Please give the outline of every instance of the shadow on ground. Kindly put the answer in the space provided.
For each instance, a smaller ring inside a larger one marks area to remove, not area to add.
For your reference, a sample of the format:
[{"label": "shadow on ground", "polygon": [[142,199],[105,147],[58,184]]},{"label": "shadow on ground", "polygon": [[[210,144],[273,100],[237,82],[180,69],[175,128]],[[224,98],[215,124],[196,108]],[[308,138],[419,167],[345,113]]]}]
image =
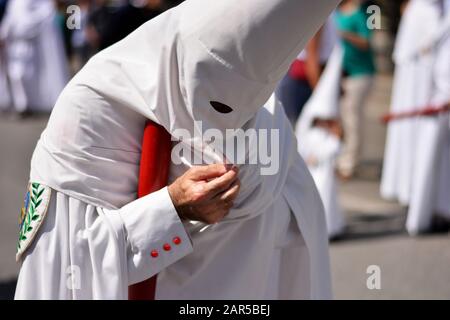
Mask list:
[{"label": "shadow on ground", "polygon": [[15,290],[17,281],[16,279],[10,279],[12,280],[8,280],[0,282],[0,300],[12,300],[14,297]]},{"label": "shadow on ground", "polygon": [[375,214],[362,213],[347,211],[347,226],[345,232],[338,238],[333,240],[336,242],[377,238],[400,235],[406,233],[405,227],[406,213],[401,213],[397,212],[393,213]]}]

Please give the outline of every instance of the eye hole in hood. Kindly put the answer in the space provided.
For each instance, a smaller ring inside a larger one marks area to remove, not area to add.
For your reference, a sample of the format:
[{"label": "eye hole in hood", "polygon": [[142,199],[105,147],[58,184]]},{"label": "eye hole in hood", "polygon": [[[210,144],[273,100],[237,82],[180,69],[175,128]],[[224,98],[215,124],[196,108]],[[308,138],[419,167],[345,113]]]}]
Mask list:
[{"label": "eye hole in hood", "polygon": [[233,111],[234,110],[230,107],[229,106],[217,101],[210,101],[211,106],[212,106],[217,112],[225,114],[229,113]]}]

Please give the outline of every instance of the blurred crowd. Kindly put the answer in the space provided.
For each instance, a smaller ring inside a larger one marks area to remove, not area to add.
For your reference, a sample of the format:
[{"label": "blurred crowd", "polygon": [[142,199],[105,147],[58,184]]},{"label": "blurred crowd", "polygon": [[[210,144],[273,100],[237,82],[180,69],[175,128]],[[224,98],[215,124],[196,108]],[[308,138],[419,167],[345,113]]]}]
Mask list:
[{"label": "blurred crowd", "polygon": [[[412,236],[432,231],[448,231],[450,226],[450,41],[450,0],[411,0],[398,3],[401,19],[396,36],[393,54],[395,68],[390,113],[384,116],[383,120],[388,126],[380,193],[383,198],[400,202],[408,210],[406,229]],[[308,165],[321,195],[325,208],[330,239],[338,237],[345,231],[345,219],[341,212],[338,198],[336,176],[345,181],[353,178],[360,161],[363,122],[366,102],[372,90],[376,69],[372,37],[377,28],[372,28],[370,16],[370,3],[353,0],[344,0],[291,66],[289,72],[281,82],[277,92],[296,131],[299,144],[299,150]]]},{"label": "blurred crowd", "polygon": [[10,111],[21,117],[27,116],[34,112],[50,111],[61,91],[70,78],[75,73],[97,52],[119,41],[145,22],[155,17],[165,10],[181,2],[172,0],[7,0],[0,0],[0,81],[0,111]]}]

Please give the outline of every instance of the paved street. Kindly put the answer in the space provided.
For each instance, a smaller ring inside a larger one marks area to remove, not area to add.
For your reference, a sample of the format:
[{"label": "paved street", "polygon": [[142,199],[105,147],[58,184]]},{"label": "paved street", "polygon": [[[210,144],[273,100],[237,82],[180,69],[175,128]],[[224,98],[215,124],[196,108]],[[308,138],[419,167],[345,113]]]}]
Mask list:
[{"label": "paved street", "polygon": [[13,120],[2,115],[0,118],[0,298],[10,298],[14,291],[15,286],[14,281],[17,275],[18,267],[15,261],[15,250],[18,231],[18,214],[23,202],[24,193],[27,185],[29,172],[29,164],[33,149],[36,142],[47,121],[47,117],[41,116],[37,118],[21,120]]},{"label": "paved street", "polygon": [[[363,162],[357,178],[340,186],[340,198],[345,209],[348,223],[347,231],[342,239],[331,244],[331,255],[334,291],[336,299],[391,299],[425,298],[450,299],[450,234],[440,234],[411,238],[405,233],[404,226],[406,209],[394,203],[383,201],[379,196],[379,181],[385,138],[385,128],[378,120],[380,115],[386,111],[389,101],[391,78],[386,76],[379,76],[376,82],[376,87],[367,109],[364,130]],[[46,116],[22,120],[13,120],[0,114],[0,299],[12,298],[18,269],[15,260],[15,246],[17,234],[17,218],[28,179],[30,157],[35,144],[47,120]],[[369,290],[366,285],[368,275],[365,270],[372,265],[379,266],[381,274],[381,289]]]}]

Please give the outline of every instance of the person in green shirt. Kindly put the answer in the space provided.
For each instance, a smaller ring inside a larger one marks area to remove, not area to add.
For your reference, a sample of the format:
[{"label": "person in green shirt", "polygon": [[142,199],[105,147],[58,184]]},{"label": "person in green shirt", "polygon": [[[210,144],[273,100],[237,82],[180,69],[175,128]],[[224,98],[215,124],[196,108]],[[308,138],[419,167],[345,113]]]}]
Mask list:
[{"label": "person in green shirt", "polygon": [[343,82],[344,94],[341,103],[341,113],[343,126],[345,134],[343,149],[340,157],[338,160],[338,172],[342,178],[347,179],[352,177],[359,160],[361,135],[361,123],[364,106],[368,95],[372,87],[374,75],[376,71],[373,53],[370,43],[371,35],[371,31],[367,25],[367,15],[362,9],[359,3],[354,0],[343,0],[339,6],[336,12],[335,18],[338,31],[344,51],[343,64],[344,79]]}]

